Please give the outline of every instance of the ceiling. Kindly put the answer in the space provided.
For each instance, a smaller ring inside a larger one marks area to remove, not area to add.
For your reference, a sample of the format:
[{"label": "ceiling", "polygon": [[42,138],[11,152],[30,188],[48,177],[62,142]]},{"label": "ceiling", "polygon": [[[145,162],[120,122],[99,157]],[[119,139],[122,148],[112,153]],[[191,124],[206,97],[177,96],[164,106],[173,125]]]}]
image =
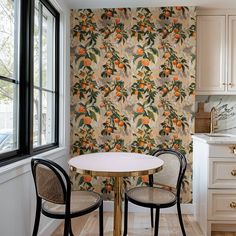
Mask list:
[{"label": "ceiling", "polygon": [[64,0],[68,5],[71,9],[96,8],[114,8],[118,7],[119,8],[128,7],[132,8],[139,7],[147,7],[180,6],[197,6],[203,8],[236,8],[236,0]]}]

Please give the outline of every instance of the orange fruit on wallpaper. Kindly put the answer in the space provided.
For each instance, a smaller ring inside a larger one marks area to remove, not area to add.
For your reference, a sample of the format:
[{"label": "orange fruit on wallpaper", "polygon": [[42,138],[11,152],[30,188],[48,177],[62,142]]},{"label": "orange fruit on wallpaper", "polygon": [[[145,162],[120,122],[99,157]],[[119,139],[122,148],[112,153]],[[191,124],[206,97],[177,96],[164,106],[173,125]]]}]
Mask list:
[{"label": "orange fruit on wallpaper", "polygon": [[148,143],[147,146],[149,148],[150,148],[154,145],[152,143]]},{"label": "orange fruit on wallpaper", "polygon": [[183,8],[181,6],[177,6],[176,9],[177,10],[181,10]]},{"label": "orange fruit on wallpaper", "polygon": [[139,143],[139,147],[143,147],[145,143],[143,142],[145,141],[139,141],[138,145]]},{"label": "orange fruit on wallpaper", "polygon": [[145,58],[141,60],[142,65],[145,66],[149,66],[150,62],[149,59]]},{"label": "orange fruit on wallpaper", "polygon": [[170,11],[165,11],[164,14],[166,18],[167,16],[167,19],[170,15]]},{"label": "orange fruit on wallpaper", "polygon": [[81,29],[83,30],[81,31],[85,31],[87,28],[87,26],[86,25],[82,25]]},{"label": "orange fruit on wallpaper", "polygon": [[120,119],[119,121],[119,118],[115,118],[114,121],[115,123],[119,123]]},{"label": "orange fruit on wallpaper", "polygon": [[141,177],[143,183],[144,181],[145,183],[149,181],[149,179],[147,175]]},{"label": "orange fruit on wallpaper", "polygon": [[165,69],[164,72],[165,75],[168,76],[170,75],[170,70],[169,69]]},{"label": "orange fruit on wallpaper", "polygon": [[152,89],[152,85],[150,84],[147,85],[148,90],[151,90]]},{"label": "orange fruit on wallpaper", "polygon": [[111,133],[113,131],[112,127],[107,127],[106,131],[107,129],[107,133]]},{"label": "orange fruit on wallpaper", "polygon": [[116,76],[115,78],[117,82],[118,81],[120,80],[120,76]]},{"label": "orange fruit on wallpaper", "polygon": [[174,76],[173,79],[175,81],[179,80],[178,79],[178,76]]},{"label": "orange fruit on wallpaper", "polygon": [[108,69],[107,68],[106,73],[108,76],[112,75],[112,69]]},{"label": "orange fruit on wallpaper", "polygon": [[82,147],[84,147],[85,148],[87,144],[84,140],[82,143]]},{"label": "orange fruit on wallpaper", "polygon": [[144,31],[144,26],[142,25],[140,25],[139,29],[141,30],[139,31]]},{"label": "orange fruit on wallpaper", "polygon": [[119,121],[118,125],[121,127],[125,126],[124,125],[124,122],[123,121]]},{"label": "orange fruit on wallpaper", "polygon": [[170,131],[170,127],[165,127],[164,130],[167,135]]},{"label": "orange fruit on wallpaper", "polygon": [[86,52],[87,51],[83,48],[79,48],[78,51],[79,55],[84,55]]},{"label": "orange fruit on wallpaper", "polygon": [[83,113],[87,110],[82,106],[80,106],[78,110],[80,113]]},{"label": "orange fruit on wallpaper", "polygon": [[87,116],[83,118],[84,124],[88,125],[91,124],[92,120],[90,117]]},{"label": "orange fruit on wallpaper", "polygon": [[142,124],[147,125],[148,125],[150,121],[149,117],[145,116],[142,118]]},{"label": "orange fruit on wallpaper", "polygon": [[123,96],[122,95],[121,92],[117,91],[119,92],[116,92],[116,96],[119,97]]},{"label": "orange fruit on wallpaper", "polygon": [[182,123],[181,119],[180,121],[179,119],[176,124],[178,127],[181,127]]},{"label": "orange fruit on wallpaper", "polygon": [[92,26],[90,26],[89,29],[90,31],[94,31],[94,27]]},{"label": "orange fruit on wallpaper", "polygon": [[121,69],[125,68],[124,67],[124,64],[123,63],[119,63],[118,67]]},{"label": "orange fruit on wallpaper", "polygon": [[176,35],[179,31],[180,30],[176,28],[173,30]]},{"label": "orange fruit on wallpaper", "polygon": [[168,91],[168,90],[165,86],[162,90],[162,91],[165,95]]},{"label": "orange fruit on wallpaper", "polygon": [[120,150],[121,146],[120,144],[116,144],[115,147],[117,150]]},{"label": "orange fruit on wallpaper", "polygon": [[83,177],[83,181],[86,183],[90,182],[92,178],[91,176],[87,175]]},{"label": "orange fruit on wallpaper", "polygon": [[138,95],[138,90],[135,90],[134,93],[136,95]]},{"label": "orange fruit on wallpaper", "polygon": [[173,60],[172,63],[173,65],[177,65],[177,61],[175,60]]},{"label": "orange fruit on wallpaper", "polygon": [[175,39],[179,40],[177,39],[180,39],[180,34],[176,33],[178,34],[175,34],[174,38],[175,36]]},{"label": "orange fruit on wallpaper", "polygon": [[115,31],[117,32],[115,33],[120,33],[121,31],[120,27],[119,29],[118,27]]},{"label": "orange fruit on wallpaper", "polygon": [[173,89],[175,89],[173,90],[177,92],[178,90],[179,92],[179,88],[176,86],[175,85]]},{"label": "orange fruit on wallpaper", "polygon": [[114,62],[115,65],[118,65],[119,64],[119,60],[116,59]]},{"label": "orange fruit on wallpaper", "polygon": [[139,86],[139,88],[143,89],[145,86],[145,84],[144,83],[140,83]]},{"label": "orange fruit on wallpaper", "polygon": [[116,90],[119,91],[121,90],[121,87],[120,86],[116,86]]},{"label": "orange fruit on wallpaper", "polygon": [[95,85],[94,87],[94,84],[90,84],[90,88],[93,89],[94,89]]},{"label": "orange fruit on wallpaper", "polygon": [[118,18],[116,19],[115,20],[116,24],[119,24],[120,23],[120,19]]},{"label": "orange fruit on wallpaper", "polygon": [[107,111],[106,114],[107,116],[111,116],[112,115],[112,111]]},{"label": "orange fruit on wallpaper", "polygon": [[143,55],[144,54],[144,50],[142,48],[138,48],[136,54],[139,55]]},{"label": "orange fruit on wallpaper", "polygon": [[168,59],[170,57],[170,53],[169,52],[165,52],[164,54],[164,58]]},{"label": "orange fruit on wallpaper", "polygon": [[178,149],[179,147],[179,145],[178,144],[174,144],[173,147],[174,149]]},{"label": "orange fruit on wallpaper", "polygon": [[177,122],[177,118],[173,118],[172,121],[175,125]]},{"label": "orange fruit on wallpaper", "polygon": [[91,66],[92,62],[89,58],[86,58],[83,60],[84,66]]},{"label": "orange fruit on wallpaper", "polygon": [[181,96],[180,95],[180,92],[178,91],[177,91],[173,94],[177,97]]},{"label": "orange fruit on wallpaper", "polygon": [[105,93],[109,93],[110,91],[110,90],[107,86],[104,90]]},{"label": "orange fruit on wallpaper", "polygon": [[168,111],[164,111],[164,116],[166,116],[166,117],[170,115],[170,112]]},{"label": "orange fruit on wallpaper", "polygon": [[137,109],[137,113],[143,113],[144,110],[140,105]]},{"label": "orange fruit on wallpaper", "polygon": [[120,35],[119,32],[116,36],[117,39],[121,39],[123,37],[121,33]]},{"label": "orange fruit on wallpaper", "polygon": [[108,150],[110,149],[108,145],[105,145],[104,148],[106,151],[110,151]]},{"label": "orange fruit on wallpaper", "polygon": [[82,83],[81,85],[82,89],[84,89],[88,86],[87,85],[86,83]]},{"label": "orange fruit on wallpaper", "polygon": [[182,64],[180,63],[178,63],[176,67],[179,69],[183,68],[182,67]]},{"label": "orange fruit on wallpaper", "polygon": [[148,32],[150,32],[154,29],[150,26],[148,26],[147,29]]},{"label": "orange fruit on wallpaper", "polygon": [[113,16],[112,15],[112,12],[110,11],[109,11],[105,14],[109,17]]}]

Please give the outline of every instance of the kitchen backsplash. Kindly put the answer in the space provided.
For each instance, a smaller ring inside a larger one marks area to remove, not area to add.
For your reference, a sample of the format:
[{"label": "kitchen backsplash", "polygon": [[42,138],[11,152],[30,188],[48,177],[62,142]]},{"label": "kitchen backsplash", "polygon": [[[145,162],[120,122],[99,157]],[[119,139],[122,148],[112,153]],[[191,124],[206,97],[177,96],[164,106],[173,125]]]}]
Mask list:
[{"label": "kitchen backsplash", "polygon": [[197,96],[196,97],[196,110],[198,102],[204,102],[205,104],[204,108],[206,112],[210,112],[211,108],[214,107],[216,108],[216,119],[218,122],[218,127],[215,132],[225,133],[236,134],[236,121],[235,123],[236,117],[236,96],[232,95],[216,95],[206,96],[201,95]]}]

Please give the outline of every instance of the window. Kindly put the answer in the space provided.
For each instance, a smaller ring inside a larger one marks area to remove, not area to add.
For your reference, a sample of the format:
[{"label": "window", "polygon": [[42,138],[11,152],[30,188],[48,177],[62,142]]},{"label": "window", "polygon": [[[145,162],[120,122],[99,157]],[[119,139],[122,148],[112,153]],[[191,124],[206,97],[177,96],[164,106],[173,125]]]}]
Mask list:
[{"label": "window", "polygon": [[58,146],[59,99],[59,14],[48,0],[1,0],[0,5],[0,92],[0,165],[6,164],[50,149]]}]

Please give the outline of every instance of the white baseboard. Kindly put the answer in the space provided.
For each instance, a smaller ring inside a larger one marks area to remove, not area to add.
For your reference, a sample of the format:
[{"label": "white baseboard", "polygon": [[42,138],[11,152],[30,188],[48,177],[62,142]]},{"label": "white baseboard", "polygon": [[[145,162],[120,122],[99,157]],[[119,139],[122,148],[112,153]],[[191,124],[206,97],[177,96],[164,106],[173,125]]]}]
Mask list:
[{"label": "white baseboard", "polygon": [[[141,207],[133,204],[129,202],[129,212],[133,212],[142,213],[149,212],[149,209],[147,208]],[[181,208],[182,214],[193,214],[193,204],[181,204]],[[104,201],[104,212],[113,212],[114,207],[113,204],[114,204],[113,201]],[[177,209],[176,205],[174,206],[169,208],[161,209],[161,212],[164,213],[177,213]]]}]

